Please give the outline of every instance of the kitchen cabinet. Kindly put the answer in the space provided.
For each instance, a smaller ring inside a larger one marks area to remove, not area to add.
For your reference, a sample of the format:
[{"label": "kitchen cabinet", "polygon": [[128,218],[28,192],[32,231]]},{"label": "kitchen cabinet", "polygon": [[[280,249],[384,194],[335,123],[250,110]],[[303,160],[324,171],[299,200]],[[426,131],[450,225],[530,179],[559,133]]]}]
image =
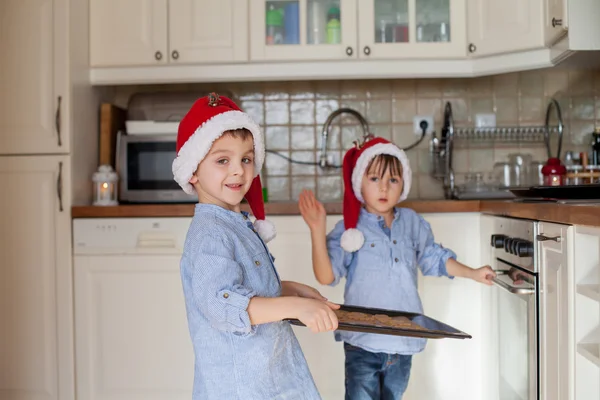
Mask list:
[{"label": "kitchen cabinet", "polygon": [[90,63],[92,67],[145,66],[172,64],[235,62],[248,60],[247,36],[248,32],[248,0],[222,0],[214,2],[208,2],[200,0],[141,0],[129,1],[125,4],[117,0],[90,0]]},{"label": "kitchen cabinet", "polygon": [[566,10],[568,0],[546,0],[545,8],[544,27],[544,31],[545,41],[547,45],[552,45],[567,33],[568,25],[568,20]]},{"label": "kitchen cabinet", "polygon": [[473,57],[480,57],[506,53],[514,53],[527,50],[540,49],[544,47],[544,0],[508,0],[500,2],[495,0],[471,0],[468,7],[468,52]]},{"label": "kitchen cabinet", "polygon": [[465,55],[466,31],[465,27],[466,5],[465,0],[417,0],[413,2],[406,0],[346,0],[342,1],[314,0],[276,1],[266,0],[250,0],[251,59],[270,61],[302,60],[361,60],[460,57]]},{"label": "kitchen cabinet", "polygon": [[70,165],[68,156],[2,156],[0,160],[0,185],[4,192],[0,199],[0,255],[0,317],[1,321],[0,340],[0,392],[3,399],[41,400],[61,400],[74,399],[72,296],[70,216]]},{"label": "kitchen cabinet", "polygon": [[0,154],[30,154],[39,153],[52,154],[67,153],[70,148],[70,139],[68,134],[69,100],[67,44],[68,40],[67,7],[68,0],[47,0],[31,1],[9,0],[0,2],[0,24],[2,31],[0,38],[0,47],[2,51],[2,60],[0,67]]},{"label": "kitchen cabinet", "polygon": [[569,266],[570,276],[574,289],[569,299],[569,304],[573,313],[569,322],[569,328],[572,339],[569,346],[570,356],[570,378],[573,383],[569,399],[575,400],[600,399],[600,228],[595,228],[583,226],[575,226],[573,238],[569,244],[572,250],[572,255]]},{"label": "kitchen cabinet", "polygon": [[569,330],[569,255],[568,242],[573,228],[569,226],[545,222],[539,222],[537,236],[540,273],[540,299],[539,303],[540,343],[540,390],[541,398],[547,400],[558,400],[567,399],[569,395],[569,345],[570,341]]}]

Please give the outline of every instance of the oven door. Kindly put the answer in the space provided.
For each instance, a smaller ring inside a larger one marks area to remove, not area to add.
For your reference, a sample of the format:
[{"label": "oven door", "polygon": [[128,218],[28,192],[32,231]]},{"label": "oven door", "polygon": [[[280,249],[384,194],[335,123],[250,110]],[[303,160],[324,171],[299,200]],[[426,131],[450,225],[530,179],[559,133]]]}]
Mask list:
[{"label": "oven door", "polygon": [[496,316],[495,326],[497,342],[498,380],[499,400],[539,400],[538,379],[538,343],[537,276],[508,264],[497,258],[496,267],[497,277],[493,280],[495,287],[493,291],[494,305]]}]

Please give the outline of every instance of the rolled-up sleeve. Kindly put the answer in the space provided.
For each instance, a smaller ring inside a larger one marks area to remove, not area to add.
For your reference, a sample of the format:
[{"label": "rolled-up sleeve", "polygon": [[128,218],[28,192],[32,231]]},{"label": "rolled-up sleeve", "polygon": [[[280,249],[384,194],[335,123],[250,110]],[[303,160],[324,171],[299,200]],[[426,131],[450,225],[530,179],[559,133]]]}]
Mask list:
[{"label": "rolled-up sleeve", "polygon": [[341,237],[345,229],[343,221],[339,221],[332,231],[327,236],[327,248],[334,276],[334,280],[329,286],[333,286],[337,285],[341,279],[347,276],[349,266],[352,261],[353,254],[345,251],[341,246]]},{"label": "rolled-up sleeve", "polygon": [[254,328],[251,324],[247,309],[251,298],[255,295],[251,289],[243,285],[243,273],[242,268],[234,258],[233,245],[223,238],[205,237],[199,245],[198,252],[193,260],[192,287],[195,304],[216,329],[244,335],[254,333]]},{"label": "rolled-up sleeve", "polygon": [[456,254],[452,251],[443,247],[439,244],[435,243],[433,234],[429,223],[419,216],[418,223],[418,247],[417,262],[424,276],[445,276],[453,278],[447,274],[446,261],[451,258],[456,259]]}]

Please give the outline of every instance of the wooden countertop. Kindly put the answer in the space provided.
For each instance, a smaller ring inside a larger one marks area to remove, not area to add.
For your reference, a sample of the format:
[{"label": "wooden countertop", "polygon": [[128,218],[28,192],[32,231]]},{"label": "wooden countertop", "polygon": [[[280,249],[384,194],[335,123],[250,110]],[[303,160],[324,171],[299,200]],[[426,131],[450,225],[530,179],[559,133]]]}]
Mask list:
[{"label": "wooden countertop", "polygon": [[[420,200],[416,201],[406,201],[401,204],[402,207],[410,208],[419,213],[439,213],[480,212],[488,214],[576,225],[586,225],[600,227],[600,203],[565,204],[545,203],[526,203],[507,201],[489,201]],[[194,204],[149,204],[145,205],[123,205],[106,207],[84,206],[73,206],[71,212],[72,218],[114,218],[137,217],[192,217],[194,208]],[[291,202],[272,202],[265,204],[266,215],[299,215],[297,203]],[[342,215],[342,203],[324,203],[328,215]],[[242,210],[249,211],[249,207],[245,203]]]}]

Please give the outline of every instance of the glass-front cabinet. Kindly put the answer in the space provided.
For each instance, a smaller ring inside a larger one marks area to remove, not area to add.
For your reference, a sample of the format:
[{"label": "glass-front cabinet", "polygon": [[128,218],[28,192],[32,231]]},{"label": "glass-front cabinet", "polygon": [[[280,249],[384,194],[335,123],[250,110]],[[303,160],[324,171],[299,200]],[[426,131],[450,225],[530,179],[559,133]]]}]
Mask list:
[{"label": "glass-front cabinet", "polygon": [[250,56],[252,60],[317,60],[357,58],[357,53],[356,45],[357,41],[357,8],[358,0],[250,0],[251,51]]},{"label": "glass-front cabinet", "polygon": [[467,51],[466,24],[466,0],[360,0],[358,12],[359,20],[358,32],[360,57],[382,59],[464,57]]}]

